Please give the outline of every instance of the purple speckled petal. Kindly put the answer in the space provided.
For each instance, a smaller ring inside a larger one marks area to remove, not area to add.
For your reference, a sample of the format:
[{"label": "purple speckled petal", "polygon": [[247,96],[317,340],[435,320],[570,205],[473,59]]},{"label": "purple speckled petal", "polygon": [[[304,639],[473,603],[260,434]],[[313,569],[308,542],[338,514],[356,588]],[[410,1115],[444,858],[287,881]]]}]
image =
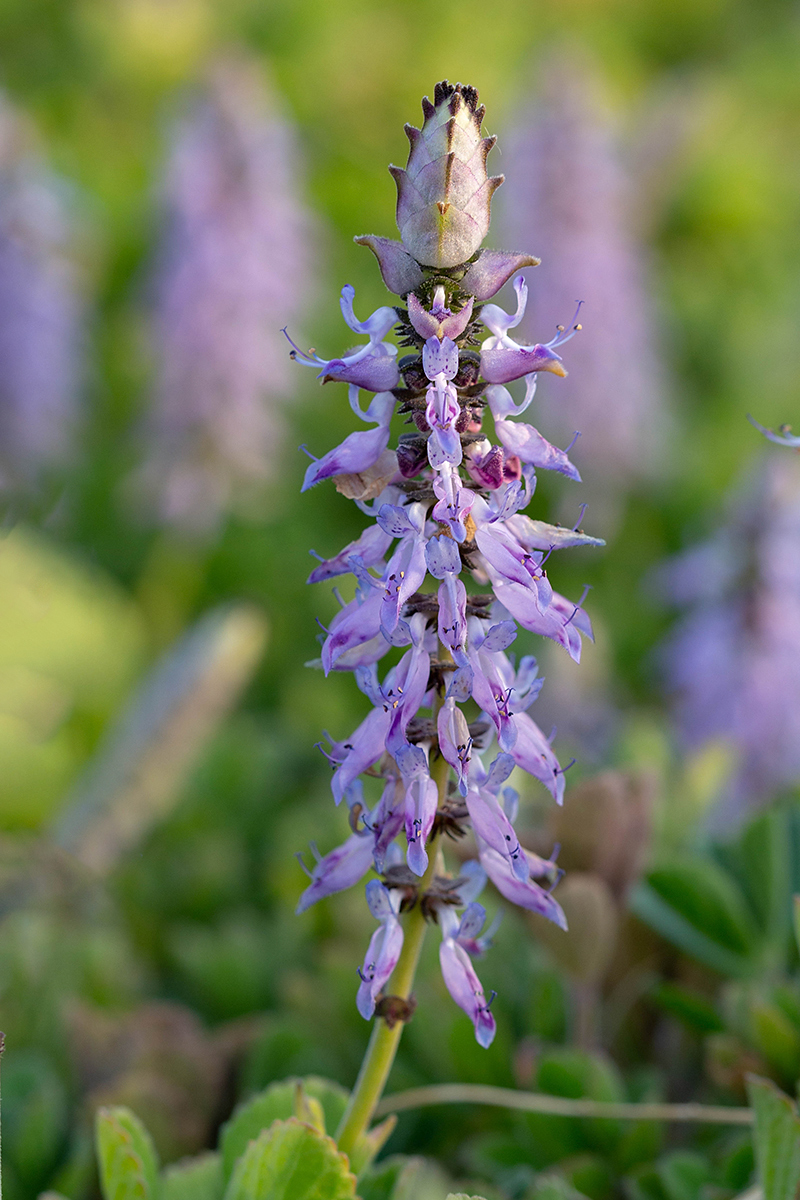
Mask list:
[{"label": "purple speckled petal", "polygon": [[486,917],[486,911],[480,903],[472,902],[467,907],[461,918],[456,936],[457,941],[471,941],[478,937],[485,923]]},{"label": "purple speckled petal", "polygon": [[493,1040],[496,1032],[495,1021],[487,1005],[482,986],[465,950],[452,939],[446,938],[440,945],[440,963],[444,982],[451,996],[456,1003],[470,1018],[474,1024],[476,1039],[482,1047],[487,1048]]},{"label": "purple speckled petal", "polygon": [[447,536],[438,536],[429,538],[425,549],[427,568],[430,574],[438,580],[442,580],[448,573],[459,574],[461,570],[461,559],[457,543],[451,538]]},{"label": "purple speckled petal", "polygon": [[466,797],[466,801],[475,835],[506,859],[515,878],[524,882],[530,874],[528,861],[521,847],[511,823],[495,797],[488,792],[470,789]]},{"label": "purple speckled petal", "polygon": [[489,630],[481,645],[482,650],[489,652],[495,652],[504,651],[513,643],[517,636],[517,627],[514,621],[507,620],[494,625]]},{"label": "purple speckled petal", "polygon": [[410,518],[408,512],[405,508],[387,503],[382,505],[379,511],[377,520],[380,527],[391,539],[404,536],[410,533],[416,533],[417,529]]},{"label": "purple speckled petal", "polygon": [[461,667],[466,666],[465,652],[467,636],[466,603],[467,595],[465,586],[462,580],[451,574],[446,577],[438,589],[439,610],[438,615],[438,635],[443,644],[449,648],[456,662]]},{"label": "purple speckled petal", "polygon": [[357,994],[357,1005],[359,1013],[367,1020],[372,1018],[378,996],[389,979],[398,961],[403,943],[403,929],[396,917],[391,917],[383,922],[381,927],[373,934],[360,972],[362,981]]},{"label": "purple speckled petal", "polygon": [[456,772],[459,791],[462,796],[467,796],[467,774],[470,762],[472,741],[466,720],[461,709],[457,707],[454,699],[446,699],[438,714],[437,725],[439,748],[442,755]]},{"label": "purple speckled petal", "polygon": [[405,817],[406,835],[408,844],[407,861],[409,868],[420,877],[424,874],[428,864],[428,857],[425,847],[433,825],[438,802],[438,788],[429,775],[420,773],[407,787],[405,805]]},{"label": "purple speckled petal", "polygon": [[427,444],[428,460],[432,468],[438,471],[446,463],[456,467],[461,463],[463,455],[462,447],[459,435],[454,429],[438,428],[434,426]]},{"label": "purple speckled petal", "polygon": [[517,731],[517,738],[510,752],[518,766],[541,781],[551,793],[558,804],[563,804],[564,788],[564,774],[555,755],[543,733],[526,712],[515,713],[513,718]]},{"label": "purple speckled petal", "polygon": [[479,841],[479,851],[480,861],[490,880],[501,894],[512,903],[531,911],[536,912],[550,920],[563,929],[567,930],[567,921],[562,909],[548,891],[536,884],[533,879],[522,881],[515,876],[507,859],[487,844]]},{"label": "purple speckled petal", "polygon": [[459,362],[458,348],[450,338],[445,338],[441,341],[436,337],[431,337],[426,340],[422,353],[423,368],[428,379],[432,381],[439,375],[443,373],[447,380],[452,380],[458,372]]},{"label": "purple speckled petal", "polygon": [[365,892],[368,906],[373,917],[379,921],[390,919],[396,917],[396,910],[388,890],[385,885],[378,880],[371,880],[366,886]]}]

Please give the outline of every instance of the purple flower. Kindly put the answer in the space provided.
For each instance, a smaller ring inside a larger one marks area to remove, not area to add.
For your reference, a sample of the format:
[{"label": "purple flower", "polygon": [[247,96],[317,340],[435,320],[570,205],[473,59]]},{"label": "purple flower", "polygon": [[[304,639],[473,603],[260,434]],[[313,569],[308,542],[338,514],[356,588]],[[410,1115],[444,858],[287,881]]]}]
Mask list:
[{"label": "purple flower", "polygon": [[496,1031],[496,1025],[485,997],[482,986],[472,966],[466,947],[473,945],[485,921],[485,911],[479,903],[473,903],[468,906],[460,920],[452,910],[442,909],[439,920],[442,927],[442,941],[440,947],[440,962],[444,981],[452,998],[467,1014],[473,1022],[477,1041],[485,1048],[492,1044]]},{"label": "purple flower", "polygon": [[376,430],[369,432],[356,432],[351,434],[337,447],[322,458],[311,463],[307,470],[301,491],[305,491],[325,479],[344,474],[355,474],[365,471],[376,463],[388,446],[390,431],[390,424],[395,402],[391,392],[381,392],[373,398],[366,415],[362,415],[362,419],[376,424]]},{"label": "purple flower", "polygon": [[7,491],[36,487],[42,473],[68,460],[72,452],[80,385],[84,311],[72,245],[75,233],[63,183],[45,169],[30,149],[23,120],[0,97],[0,490]]},{"label": "purple flower", "polygon": [[713,739],[725,742],[731,751],[730,768],[709,819],[716,828],[727,828],[800,779],[800,462],[773,450],[754,478],[734,493],[726,523],[710,541],[665,564],[660,573],[661,586],[683,610],[683,616],[661,652],[680,733],[688,748],[701,747]]},{"label": "purple flower", "polygon": [[399,898],[376,880],[372,880],[366,887],[367,900],[371,913],[380,923],[379,929],[372,935],[363,965],[359,971],[361,982],[357,995],[357,1006],[360,1014],[368,1021],[373,1016],[377,998],[390,977],[397,963],[403,943],[403,930],[398,918]]},{"label": "purple flower", "polygon": [[[510,658],[519,625],[556,641],[579,659],[582,635],[592,636],[587,614],[553,590],[546,569],[552,551],[570,546],[603,544],[596,538],[525,516],[540,467],[580,478],[565,452],[551,445],[533,426],[516,421],[534,400],[537,370],[565,373],[556,350],[574,335],[561,330],[547,346],[517,344],[508,333],[522,321],[528,289],[516,280],[517,310],[509,314],[492,303],[475,312],[529,256],[484,250],[470,265],[457,258],[488,214],[488,197],[464,190],[485,149],[474,90],[438,85],[435,105],[425,102],[425,127],[412,133],[408,172],[397,172],[402,246],[373,237],[362,239],[377,255],[385,280],[406,298],[407,309],[382,308],[361,324],[352,313],[352,288],[343,293],[344,318],[369,342],[339,361],[296,355],[326,377],[348,381],[353,414],[378,428],[351,436],[308,470],[305,487],[337,473],[361,472],[386,450],[393,407],[409,417],[417,432],[404,435],[397,453],[398,474],[385,473],[371,505],[360,502],[374,526],[311,572],[315,583],[350,572],[357,580],[356,596],[332,620],[322,648],[323,669],[351,669],[373,708],[346,741],[328,740],[334,800],[348,800],[352,832],[345,842],[317,862],[299,908],[356,882],[373,866],[385,876],[368,884],[369,905],[382,927],[374,934],[361,974],[359,1012],[370,1017],[401,951],[400,884],[404,908],[414,906],[442,927],[441,963],[446,987],[473,1022],[478,1042],[488,1047],[495,1033],[494,1020],[469,956],[486,950],[490,935],[480,936],[486,912],[474,901],[487,875],[503,897],[565,926],[563,913],[550,894],[560,872],[522,847],[514,829],[519,797],[508,778],[519,767],[539,780],[561,804],[565,775],[549,743],[528,713],[542,686],[534,657]],[[456,878],[447,874],[431,844],[441,830],[462,835],[470,826],[481,862],[466,862]],[[397,386],[378,392],[365,413],[358,404],[358,388],[380,360],[396,363]],[[370,813],[365,807],[360,776],[365,774],[384,779],[381,799]],[[394,326],[408,352],[400,361],[383,339]],[[455,209],[452,229],[430,209],[435,198]],[[379,680],[377,663],[394,646],[404,652]],[[524,397],[516,400],[502,383],[525,376]],[[466,173],[459,155],[465,146],[479,156]],[[481,427],[487,406],[494,421],[495,442]],[[463,706],[471,699],[480,711],[471,723]],[[453,267],[451,274],[433,274],[422,267]],[[467,589],[468,575],[490,594]],[[481,324],[489,334],[476,354]]]},{"label": "purple flower", "polygon": [[189,532],[207,534],[216,528],[226,508],[251,498],[277,469],[283,438],[281,407],[295,384],[280,349],[280,325],[297,318],[307,305],[312,245],[311,222],[302,202],[294,134],[263,85],[261,64],[232,58],[217,63],[185,114],[172,128],[163,188],[164,229],[157,258],[153,328],[157,366],[152,404],[144,431],[148,455],[135,480],[144,503],[154,503],[160,520]]},{"label": "purple flower", "polygon": [[342,291],[340,306],[345,321],[354,332],[368,337],[368,342],[345,357],[325,360],[312,351],[304,354],[284,330],[284,334],[292,347],[290,357],[301,364],[320,368],[318,374],[322,382],[339,381],[373,392],[384,392],[396,386],[399,379],[396,348],[382,341],[398,319],[394,308],[380,307],[365,322],[358,322],[353,309],[355,289],[347,284]]},{"label": "purple flower", "polygon": [[521,322],[524,333],[551,329],[569,313],[578,299],[585,301],[583,332],[570,349],[570,378],[552,385],[545,379],[542,399],[549,426],[561,440],[580,429],[586,462],[583,472],[593,516],[614,525],[614,498],[633,480],[653,474],[664,451],[667,420],[664,397],[664,370],[660,360],[645,251],[640,236],[643,199],[624,166],[623,147],[600,98],[591,63],[564,55],[551,58],[543,68],[541,88],[521,114],[512,137],[512,160],[518,165],[501,197],[506,235],[525,242],[534,237],[543,261],[531,277],[532,299],[527,320]]}]

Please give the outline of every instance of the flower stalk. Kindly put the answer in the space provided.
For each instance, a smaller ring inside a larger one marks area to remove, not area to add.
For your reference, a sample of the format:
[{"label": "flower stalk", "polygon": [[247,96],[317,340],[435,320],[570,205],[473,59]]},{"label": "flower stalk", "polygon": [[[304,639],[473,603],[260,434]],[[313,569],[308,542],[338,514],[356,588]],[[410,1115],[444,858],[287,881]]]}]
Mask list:
[{"label": "flower stalk", "polygon": [[[327,736],[334,800],[348,807],[351,833],[344,843],[317,859],[297,912],[375,873],[366,885],[368,907],[378,923],[359,971],[358,1010],[365,1019],[377,1018],[361,1072],[338,1134],[341,1149],[351,1153],[367,1129],[393,1063],[404,1021],[411,1017],[414,978],[427,924],[439,925],[441,972],[450,995],[472,1021],[479,1045],[490,1046],[496,1023],[471,960],[489,949],[490,933],[482,934],[487,912],[476,899],[488,878],[504,898],[566,927],[565,915],[551,893],[561,874],[555,865],[521,846],[514,829],[519,796],[508,780],[517,767],[538,779],[561,804],[565,775],[546,737],[527,713],[542,687],[534,657],[508,654],[520,627],[556,641],[577,661],[591,625],[582,607],[553,591],[546,566],[554,549],[602,543],[577,528],[564,528],[525,516],[541,468],[581,479],[567,452],[553,446],[532,426],[517,420],[533,402],[539,372],[566,375],[560,351],[580,328],[574,321],[545,343],[521,344],[510,336],[524,315],[528,285],[518,275],[514,313],[488,302],[520,268],[538,263],[532,255],[479,249],[489,225],[490,199],[503,178],[487,176],[485,160],[495,141],[480,133],[484,112],[474,88],[442,82],[423,104],[423,129],[406,126],[411,149],[406,169],[390,168],[398,186],[397,216],[402,242],[369,235],[355,240],[375,253],[384,281],[406,304],[381,307],[364,321],[356,315],[353,288],[344,287],[340,307],[347,326],[366,341],[339,359],[303,351],[289,338],[294,361],[316,368],[321,381],[345,382],[354,416],[372,429],[354,432],[307,468],[303,490],[329,479],[375,521],[357,540],[313,569],[309,583],[353,574],[357,589],[323,634],[319,664],[325,672],[350,670],[373,708],[346,741]],[[471,830],[475,855],[448,872],[442,836],[465,838]],[[394,416],[406,417],[407,432],[389,449]],[[400,659],[380,677],[378,664],[395,647]],[[505,385],[524,379],[524,396],[515,398]],[[361,389],[374,394],[366,409],[360,402]],[[386,340],[392,330],[404,352]],[[490,417],[496,442],[483,426]]]}]

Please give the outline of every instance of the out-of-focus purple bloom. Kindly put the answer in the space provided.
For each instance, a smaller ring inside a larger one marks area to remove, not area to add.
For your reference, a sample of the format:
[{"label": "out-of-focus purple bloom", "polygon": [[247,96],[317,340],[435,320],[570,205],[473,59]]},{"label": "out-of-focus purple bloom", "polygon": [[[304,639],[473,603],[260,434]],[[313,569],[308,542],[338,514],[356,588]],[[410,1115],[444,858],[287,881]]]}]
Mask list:
[{"label": "out-of-focus purple bloom", "polygon": [[721,827],[739,820],[800,778],[800,462],[774,450],[750,485],[733,496],[727,523],[713,539],[666,564],[660,573],[661,585],[686,612],[662,651],[668,682],[675,697],[675,715],[686,745],[696,748],[717,737],[733,749],[733,768],[710,820]]},{"label": "out-of-focus purple bloom", "polygon": [[615,133],[597,97],[590,64],[563,56],[551,60],[543,69],[541,86],[510,137],[516,170],[505,191],[502,218],[508,236],[535,244],[544,262],[530,275],[531,301],[523,331],[551,330],[570,313],[577,300],[584,300],[584,331],[570,348],[571,379],[556,388],[544,386],[544,404],[552,427],[565,439],[579,429],[587,466],[583,472],[596,516],[609,504],[609,489],[617,494],[628,482],[652,472],[664,447],[663,377],[656,346],[651,298],[648,290],[643,250],[637,241],[636,194],[624,168]]},{"label": "out-of-focus purple bloom", "polygon": [[215,65],[205,86],[173,130],[163,186],[164,230],[156,271],[154,329],[157,366],[155,392],[147,426],[148,457],[138,477],[139,492],[155,499],[161,520],[187,531],[205,533],[214,529],[228,506],[258,489],[276,468],[282,437],[280,405],[294,387],[281,346],[280,327],[297,318],[308,302],[311,251],[310,220],[302,204],[294,135],[262,83],[260,66],[231,58]]},{"label": "out-of-focus purple bloom", "polygon": [[[507,781],[518,767],[540,781],[561,804],[565,777],[551,746],[527,712],[542,687],[535,658],[509,656],[520,625],[557,642],[578,660],[582,635],[592,637],[584,609],[554,592],[545,568],[552,551],[569,546],[603,544],[579,531],[531,519],[522,512],[534,496],[537,468],[579,477],[566,452],[553,447],[534,427],[516,421],[533,402],[537,370],[565,373],[557,351],[579,328],[561,329],[548,345],[523,346],[509,336],[524,316],[527,288],[518,278],[516,311],[476,303],[489,299],[517,267],[536,261],[529,256],[484,250],[471,264],[455,262],[453,244],[439,245],[448,228],[430,211],[446,162],[423,156],[448,145],[486,155],[474,89],[437,85],[435,106],[425,101],[425,130],[413,132],[408,174],[398,171],[398,215],[404,246],[371,237],[360,239],[377,254],[385,281],[407,299],[407,308],[382,308],[361,324],[352,313],[352,289],[344,289],[342,309],[348,324],[370,341],[341,360],[293,355],[328,378],[347,380],[354,414],[377,425],[376,434],[353,434],[308,470],[305,486],[343,472],[359,471],[385,451],[395,405],[418,430],[404,436],[395,459],[372,495],[373,528],[313,571],[312,582],[351,572],[357,583],[355,597],[336,614],[324,639],[321,660],[324,671],[350,669],[373,708],[345,742],[328,741],[334,799],[349,803],[352,835],[318,861],[299,908],[359,880],[372,867],[384,877],[367,885],[371,908],[381,923],[365,960],[358,1003],[363,1016],[371,1016],[399,952],[397,895],[442,927],[441,966],[449,993],[472,1019],[479,1044],[490,1045],[496,1025],[468,955],[486,950],[490,935],[479,936],[486,913],[474,900],[488,874],[502,896],[565,927],[564,914],[549,893],[560,872],[522,847],[514,829],[519,795]],[[463,195],[464,173],[455,169],[451,203],[465,205],[455,221],[454,244],[465,246],[488,213],[488,197]],[[457,878],[441,873],[441,849],[430,847],[442,831],[461,836],[471,826],[481,863],[467,862]],[[397,386],[376,395],[366,413],[359,407],[357,372],[376,357],[397,364]],[[361,775],[384,780],[382,798],[370,813],[364,805]],[[393,646],[406,648],[380,682],[376,664]],[[383,340],[392,326],[409,353],[398,360]],[[524,377],[524,397],[515,399],[502,383]],[[499,444],[481,426],[488,407]],[[480,710],[471,724],[462,706],[471,699]],[[465,573],[491,593],[467,591]],[[452,278],[437,268],[453,266]]]},{"label": "out-of-focus purple bloom", "polygon": [[43,471],[65,462],[70,455],[76,422],[84,328],[84,309],[74,252],[75,234],[64,184],[46,170],[31,148],[29,133],[23,121],[0,94],[0,492],[15,492],[35,487]]}]

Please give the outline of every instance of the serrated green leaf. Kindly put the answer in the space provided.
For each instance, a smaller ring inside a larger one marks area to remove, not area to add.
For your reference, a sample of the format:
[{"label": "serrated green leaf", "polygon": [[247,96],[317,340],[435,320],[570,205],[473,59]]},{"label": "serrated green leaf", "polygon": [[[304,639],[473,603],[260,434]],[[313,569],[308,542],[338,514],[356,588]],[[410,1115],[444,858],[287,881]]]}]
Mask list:
[{"label": "serrated green leaf", "polygon": [[793,922],[795,938],[799,951],[800,949],[800,895],[793,895]]},{"label": "serrated green leaf", "polygon": [[99,1108],[96,1119],[96,1140],[101,1186],[105,1200],[155,1200],[158,1195],[158,1161],[151,1137],[138,1117],[125,1107]]},{"label": "serrated green leaf", "polygon": [[178,1163],[166,1168],[162,1175],[159,1200],[222,1200],[225,1185],[223,1177],[221,1156],[217,1153],[208,1153],[196,1158]]},{"label": "serrated green leaf", "polygon": [[238,1106],[229,1120],[222,1127],[219,1146],[222,1156],[223,1176],[226,1181],[231,1177],[237,1160],[244,1152],[249,1142],[253,1140],[276,1119],[284,1120],[294,1115],[297,1084],[302,1083],[305,1094],[320,1102],[325,1120],[325,1129],[333,1131],[337,1128],[349,1100],[349,1093],[337,1083],[315,1076],[309,1076],[300,1080],[296,1078],[274,1083],[260,1093]]},{"label": "serrated green leaf", "polygon": [[291,1117],[285,1121],[277,1120],[250,1143],[237,1164],[225,1194],[225,1200],[350,1200],[355,1198],[356,1178],[350,1171],[347,1157],[339,1153],[332,1139]]},{"label": "serrated green leaf", "polygon": [[759,1177],[765,1200],[795,1200],[800,1186],[800,1123],[796,1104],[769,1080],[748,1075],[748,1094],[755,1116],[754,1144]]}]

